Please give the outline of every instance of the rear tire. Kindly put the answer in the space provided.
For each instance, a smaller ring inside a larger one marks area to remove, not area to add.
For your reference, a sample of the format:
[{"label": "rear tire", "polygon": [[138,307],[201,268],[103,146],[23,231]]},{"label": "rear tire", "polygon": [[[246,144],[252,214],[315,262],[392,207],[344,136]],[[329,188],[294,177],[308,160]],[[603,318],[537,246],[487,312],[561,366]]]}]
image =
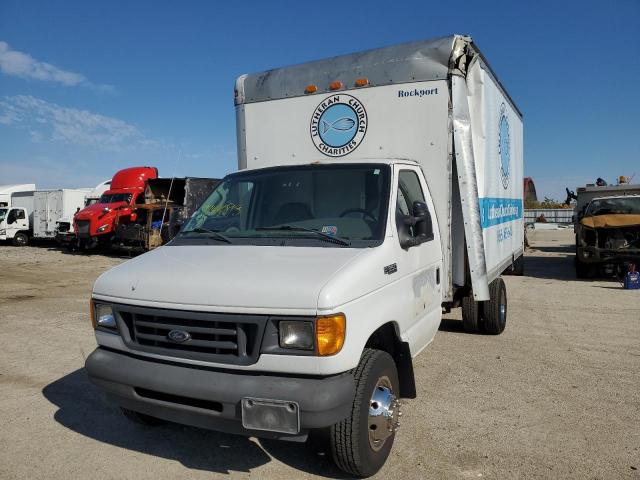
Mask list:
[{"label": "rear tire", "polygon": [[29,242],[29,238],[27,234],[23,233],[16,233],[16,234],[13,238],[13,245],[17,247],[20,247],[27,246]]},{"label": "rear tire", "polygon": [[157,426],[166,423],[166,421],[158,418],[154,417],[121,407],[121,410],[124,416],[130,421],[139,425],[152,426]]},{"label": "rear tire", "polygon": [[482,317],[481,326],[483,331],[488,334],[497,335],[503,332],[506,326],[507,314],[507,298],[506,287],[502,278],[498,276],[489,286],[490,299],[482,304]]},{"label": "rear tire", "polygon": [[462,315],[464,330],[469,333],[475,333],[478,331],[479,325],[480,304],[474,300],[472,292],[467,296],[463,297],[462,302]]},{"label": "rear tire", "polygon": [[[391,356],[387,352],[366,348],[358,365],[352,372],[355,381],[356,389],[350,416],[330,428],[330,445],[333,458],[337,466],[346,473],[360,477],[369,477],[379,471],[388,457],[394,441],[400,406],[396,396],[400,390],[396,366]],[[384,416],[381,412],[387,412],[389,416]]]}]

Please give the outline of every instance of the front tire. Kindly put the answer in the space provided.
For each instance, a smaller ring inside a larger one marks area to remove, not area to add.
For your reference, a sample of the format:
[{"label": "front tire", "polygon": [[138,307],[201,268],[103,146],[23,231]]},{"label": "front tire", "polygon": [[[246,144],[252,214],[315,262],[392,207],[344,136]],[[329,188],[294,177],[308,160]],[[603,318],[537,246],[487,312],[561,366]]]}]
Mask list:
[{"label": "front tire", "polygon": [[337,466],[346,473],[360,477],[368,477],[378,472],[385,462],[392,448],[396,430],[399,426],[400,406],[396,396],[400,390],[396,366],[391,356],[387,352],[366,348],[363,353],[359,364],[352,372],[357,387],[350,416],[330,428],[330,444],[333,458]]},{"label": "front tire", "polygon": [[505,283],[501,277],[497,277],[489,286],[490,299],[482,304],[482,320],[481,325],[484,332],[493,335],[497,335],[503,332],[506,326],[507,314],[507,296]]},{"label": "front tire", "polygon": [[29,242],[29,238],[27,234],[23,233],[16,233],[13,239],[13,245],[17,247],[27,246]]}]

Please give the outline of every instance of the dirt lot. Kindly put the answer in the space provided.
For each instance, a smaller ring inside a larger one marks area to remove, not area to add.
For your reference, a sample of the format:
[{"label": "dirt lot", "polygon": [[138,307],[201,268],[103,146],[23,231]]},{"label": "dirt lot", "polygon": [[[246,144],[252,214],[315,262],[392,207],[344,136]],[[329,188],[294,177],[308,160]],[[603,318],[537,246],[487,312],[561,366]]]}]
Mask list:
[{"label": "dirt lot", "polygon": [[[503,336],[467,335],[461,329],[458,310],[447,316],[432,346],[415,360],[419,399],[405,402],[403,423],[390,458],[378,478],[640,478],[640,291],[623,291],[615,280],[577,281],[572,270],[572,232],[540,232],[532,241],[524,277],[506,277],[509,299],[509,322]],[[45,478],[68,479],[107,478],[155,479],[237,477],[277,478],[342,477],[318,443],[296,444],[254,440],[171,424],[156,428],[142,428],[129,423],[113,406],[107,404],[88,381],[83,369],[84,358],[95,347],[87,311],[92,282],[101,272],[125,260],[115,257],[70,255],[52,249],[0,247],[0,319],[1,333],[0,364],[0,478]]]}]

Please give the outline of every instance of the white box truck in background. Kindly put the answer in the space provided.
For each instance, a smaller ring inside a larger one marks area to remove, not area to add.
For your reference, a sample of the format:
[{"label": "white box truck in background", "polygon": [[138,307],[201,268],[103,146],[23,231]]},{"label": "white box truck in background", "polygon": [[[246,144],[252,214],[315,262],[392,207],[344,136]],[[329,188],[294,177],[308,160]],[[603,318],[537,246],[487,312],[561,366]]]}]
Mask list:
[{"label": "white box truck in background", "polygon": [[34,238],[43,239],[51,239],[56,238],[60,223],[72,224],[75,213],[84,207],[86,194],[92,190],[89,188],[81,189],[65,189],[37,190],[34,194],[34,213],[33,234]]},{"label": "white box truck in background", "polygon": [[36,184],[17,184],[13,185],[0,185],[0,207],[4,207],[11,206],[11,200],[12,194],[16,193],[25,192],[33,192],[36,188]]},{"label": "white box truck in background", "polygon": [[0,241],[10,241],[16,246],[24,246],[28,244],[33,233],[34,191],[18,191],[10,193],[6,199],[9,206],[0,206]]},{"label": "white box truck in background", "polygon": [[102,275],[94,285],[91,311],[98,347],[86,360],[88,377],[120,405],[128,419],[148,424],[163,419],[225,431],[303,441],[311,429],[328,429],[335,464],[350,474],[369,477],[381,468],[389,454],[400,420],[400,398],[416,398],[412,359],[434,339],[444,310],[462,305],[466,328],[499,335],[506,326],[507,296],[501,273],[512,266],[523,251],[522,190],[523,183],[522,116],[469,36],[450,36],[327,59],[238,78],[235,91],[239,172],[227,175],[171,243],[120,265]]}]

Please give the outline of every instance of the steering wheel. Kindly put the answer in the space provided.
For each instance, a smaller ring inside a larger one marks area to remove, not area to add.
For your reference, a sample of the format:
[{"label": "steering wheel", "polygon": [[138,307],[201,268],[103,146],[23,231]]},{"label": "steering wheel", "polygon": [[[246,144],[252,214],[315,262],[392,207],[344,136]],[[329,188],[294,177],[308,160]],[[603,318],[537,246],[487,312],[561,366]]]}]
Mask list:
[{"label": "steering wheel", "polygon": [[371,213],[364,209],[358,208],[351,208],[343,211],[339,216],[340,217],[344,217],[349,214],[352,213],[361,213],[363,214],[363,218],[369,217],[373,222],[377,222],[377,220]]}]

